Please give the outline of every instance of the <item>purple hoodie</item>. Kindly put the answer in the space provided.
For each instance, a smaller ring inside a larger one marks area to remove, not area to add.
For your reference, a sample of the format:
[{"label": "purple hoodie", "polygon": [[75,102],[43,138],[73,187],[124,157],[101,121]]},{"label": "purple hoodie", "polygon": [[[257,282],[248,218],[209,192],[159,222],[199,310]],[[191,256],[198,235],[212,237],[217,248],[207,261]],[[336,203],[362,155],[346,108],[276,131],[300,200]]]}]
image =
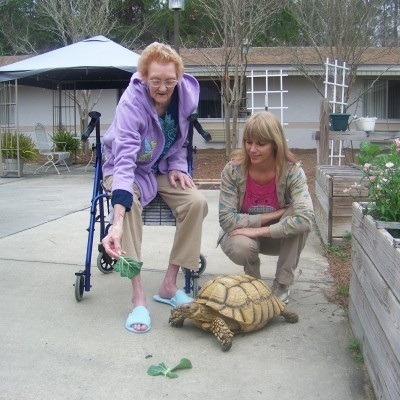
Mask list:
[{"label": "purple hoodie", "polygon": [[[133,182],[137,184],[141,194],[141,202],[143,206],[149,203],[155,196],[157,192],[157,184],[152,167],[159,157],[164,147],[165,137],[160,125],[155,107],[146,84],[142,83],[139,73],[135,73],[132,77],[128,87],[122,96],[116,109],[115,117],[110,127],[104,135],[104,155],[106,160],[103,166],[103,177],[113,175],[112,191],[123,190],[133,194]],[[188,117],[197,109],[199,97],[199,85],[196,79],[185,73],[177,85],[179,100],[179,119],[180,133],[176,140],[158,165],[159,171],[163,174],[167,174],[171,170],[179,170],[188,173],[187,154],[187,137],[189,125]]]}]

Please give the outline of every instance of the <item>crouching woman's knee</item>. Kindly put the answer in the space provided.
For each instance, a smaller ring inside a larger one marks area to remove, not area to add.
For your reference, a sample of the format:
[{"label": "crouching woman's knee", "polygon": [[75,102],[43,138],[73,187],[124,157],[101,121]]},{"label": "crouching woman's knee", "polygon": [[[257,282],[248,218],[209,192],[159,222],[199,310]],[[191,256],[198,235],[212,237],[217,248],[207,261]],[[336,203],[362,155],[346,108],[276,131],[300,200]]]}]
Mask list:
[{"label": "crouching woman's knee", "polygon": [[242,235],[229,236],[226,232],[220,241],[221,248],[231,261],[238,265],[244,265],[255,262],[258,258],[259,252],[259,246],[257,241]]}]

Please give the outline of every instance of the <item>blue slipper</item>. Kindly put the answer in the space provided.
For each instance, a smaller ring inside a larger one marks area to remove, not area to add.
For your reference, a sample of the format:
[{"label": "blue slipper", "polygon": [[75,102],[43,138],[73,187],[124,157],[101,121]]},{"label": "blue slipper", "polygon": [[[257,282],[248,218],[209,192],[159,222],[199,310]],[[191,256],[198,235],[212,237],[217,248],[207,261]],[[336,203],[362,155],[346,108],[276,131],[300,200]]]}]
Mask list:
[{"label": "blue slipper", "polygon": [[[151,321],[149,312],[146,307],[142,306],[136,306],[128,316],[127,321],[126,319],[125,327],[128,331],[136,333],[144,333],[148,332],[151,328]],[[147,329],[142,331],[134,329],[132,325],[139,324],[146,325]]]},{"label": "blue slipper", "polygon": [[184,291],[179,289],[172,298],[168,299],[169,298],[164,298],[158,295],[154,295],[153,298],[155,301],[170,305],[174,307],[180,306],[181,304],[188,303],[194,301],[192,300],[194,299],[187,295]]}]

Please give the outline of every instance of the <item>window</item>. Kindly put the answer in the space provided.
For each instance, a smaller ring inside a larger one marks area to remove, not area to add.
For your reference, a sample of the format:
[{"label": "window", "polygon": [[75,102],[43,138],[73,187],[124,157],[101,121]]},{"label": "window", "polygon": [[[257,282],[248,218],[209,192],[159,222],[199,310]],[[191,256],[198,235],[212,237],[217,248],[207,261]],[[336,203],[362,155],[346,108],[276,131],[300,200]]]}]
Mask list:
[{"label": "window", "polygon": [[[400,119],[400,80],[379,80],[373,84],[374,79],[366,79],[364,82],[364,90],[369,90],[363,95],[363,100],[364,116],[375,117],[382,119]],[[372,89],[368,89],[373,83]]]},{"label": "window", "polygon": [[213,81],[199,80],[200,88],[200,96],[198,109],[198,113],[200,118],[222,118],[222,107],[220,91],[220,84]]},{"label": "window", "polygon": [[[198,113],[200,118],[223,118],[224,114],[223,99],[221,95],[221,81],[205,80],[199,80],[200,88],[200,96],[198,109]],[[246,101],[245,97],[241,99],[239,106],[239,116],[247,116]],[[246,93],[246,88],[244,85],[243,93]],[[233,83],[231,80],[231,86]]]}]

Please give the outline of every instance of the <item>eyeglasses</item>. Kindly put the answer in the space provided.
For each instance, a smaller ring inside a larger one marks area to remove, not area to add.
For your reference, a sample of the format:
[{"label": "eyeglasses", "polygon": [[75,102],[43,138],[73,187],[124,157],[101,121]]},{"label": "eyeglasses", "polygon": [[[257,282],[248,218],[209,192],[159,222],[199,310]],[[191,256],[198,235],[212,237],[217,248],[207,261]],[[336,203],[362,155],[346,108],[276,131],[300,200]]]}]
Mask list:
[{"label": "eyeglasses", "polygon": [[168,88],[172,88],[175,87],[178,82],[178,80],[174,79],[168,79],[164,81],[163,81],[159,79],[151,79],[148,81],[150,86],[154,88],[158,88],[164,85]]}]

